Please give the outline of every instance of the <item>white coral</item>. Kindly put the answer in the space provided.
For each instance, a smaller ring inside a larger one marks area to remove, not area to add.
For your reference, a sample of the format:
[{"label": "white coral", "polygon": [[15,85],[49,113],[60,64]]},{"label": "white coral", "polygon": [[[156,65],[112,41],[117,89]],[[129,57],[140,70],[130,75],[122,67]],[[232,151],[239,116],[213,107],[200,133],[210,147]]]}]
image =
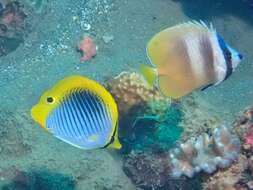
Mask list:
[{"label": "white coral", "polygon": [[227,127],[223,126],[222,127],[215,129],[212,136],[210,136],[206,133],[199,137],[195,139],[193,138],[182,144],[177,148],[171,151],[170,155],[171,161],[172,170],[172,174],[174,177],[178,177],[182,175],[185,175],[192,178],[195,173],[202,171],[209,173],[214,172],[218,167],[223,168],[227,167],[238,157],[240,149],[240,142],[238,138],[230,133]]}]

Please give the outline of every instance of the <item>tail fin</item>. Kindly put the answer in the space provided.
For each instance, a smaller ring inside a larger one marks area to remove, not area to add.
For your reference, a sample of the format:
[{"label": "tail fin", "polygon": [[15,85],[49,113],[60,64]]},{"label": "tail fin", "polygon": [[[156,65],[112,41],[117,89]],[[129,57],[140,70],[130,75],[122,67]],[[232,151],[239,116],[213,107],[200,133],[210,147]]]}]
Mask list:
[{"label": "tail fin", "polygon": [[118,139],[119,138],[116,138],[113,143],[108,146],[108,148],[119,149],[121,149],[122,146]]},{"label": "tail fin", "polygon": [[156,69],[146,65],[147,64],[141,64],[140,66],[140,70],[141,74],[142,74],[149,85],[152,86],[156,83],[155,82],[157,75]]},{"label": "tail fin", "polygon": [[116,149],[121,149],[122,146],[118,138],[118,126],[115,127],[117,127],[115,133],[113,137],[114,138],[112,143],[107,147],[111,148]]}]

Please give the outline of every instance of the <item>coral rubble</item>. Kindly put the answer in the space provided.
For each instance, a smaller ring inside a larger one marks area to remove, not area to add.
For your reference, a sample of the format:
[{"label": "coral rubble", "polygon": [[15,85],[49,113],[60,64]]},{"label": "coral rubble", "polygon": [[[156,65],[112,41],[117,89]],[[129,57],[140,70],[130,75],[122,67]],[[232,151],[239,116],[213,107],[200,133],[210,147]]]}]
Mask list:
[{"label": "coral rubble", "polygon": [[159,154],[154,154],[150,153],[146,154],[134,154],[136,153],[129,155],[124,163],[124,164],[123,168],[125,172],[132,180],[136,186],[141,187],[151,187],[155,189],[155,188],[164,186],[167,182],[167,180],[169,177],[170,172],[170,168],[168,160],[168,155],[164,154],[163,155]]},{"label": "coral rubble", "polygon": [[192,178],[190,182],[186,177],[182,176],[183,177],[177,178],[171,177],[171,171],[169,159],[169,154],[165,153],[152,153],[148,152],[146,153],[136,153],[132,154],[127,157],[123,167],[124,171],[132,180],[134,184],[138,187],[143,189],[152,190],[156,189],[157,190],[161,189],[162,190],[166,189],[173,190],[184,189],[188,189],[201,190],[201,178]]},{"label": "coral rubble", "polygon": [[203,186],[205,190],[217,190],[232,189],[236,186],[235,185],[240,179],[244,171],[247,167],[247,159],[245,156],[241,155],[240,156],[236,162],[230,167],[224,170],[221,170],[216,173],[209,178],[204,184]]},{"label": "coral rubble", "polygon": [[0,122],[1,120],[0,129],[0,154],[2,158],[8,157],[7,158],[13,157],[22,156],[30,152],[31,151],[31,147],[25,141],[24,143],[24,138],[22,133],[20,124],[15,117],[13,113],[1,111],[0,114]]},{"label": "coral rubble", "polygon": [[150,187],[164,187],[170,180],[183,179],[188,179],[185,177],[193,177],[198,173],[202,171],[206,172],[209,174],[213,173],[218,168],[225,168],[229,166],[238,158],[240,151],[240,146],[239,139],[225,127],[223,126],[214,130],[211,136],[205,133],[201,136],[196,138],[192,138],[184,143],[168,152],[153,153],[153,152],[132,153],[126,157],[124,164],[124,170],[128,176],[132,179],[133,182],[139,186]]},{"label": "coral rubble", "polygon": [[246,151],[250,153],[248,154],[252,154],[253,150],[253,107],[249,107],[242,113],[234,123],[234,129],[240,138],[243,143],[242,147],[244,151]]},{"label": "coral rubble", "polygon": [[0,56],[6,55],[11,52],[15,50],[23,41],[26,26],[25,21],[26,15],[23,10],[21,4],[16,1],[11,1],[5,5],[1,11],[0,9]]},{"label": "coral rubble", "polygon": [[203,186],[205,190],[211,190],[215,189],[220,190],[226,189],[237,190],[244,190],[253,189],[253,150],[251,142],[252,138],[253,113],[253,107],[246,108],[242,113],[241,112],[233,124],[233,130],[237,135],[242,143],[241,148],[241,153],[239,156],[238,160],[233,163],[230,167],[219,171],[210,177],[204,182]]},{"label": "coral rubble", "polygon": [[190,95],[192,96],[183,97],[185,98],[180,102],[181,108],[182,114],[183,112],[184,117],[181,122],[180,125],[184,130],[183,134],[182,135],[182,141],[185,141],[192,137],[195,137],[200,135],[204,133],[208,133],[208,131],[212,131],[216,128],[220,126],[222,122],[220,118],[218,117],[217,113],[213,114],[214,111],[207,106],[205,105],[200,105],[200,104],[197,99],[194,95]]}]

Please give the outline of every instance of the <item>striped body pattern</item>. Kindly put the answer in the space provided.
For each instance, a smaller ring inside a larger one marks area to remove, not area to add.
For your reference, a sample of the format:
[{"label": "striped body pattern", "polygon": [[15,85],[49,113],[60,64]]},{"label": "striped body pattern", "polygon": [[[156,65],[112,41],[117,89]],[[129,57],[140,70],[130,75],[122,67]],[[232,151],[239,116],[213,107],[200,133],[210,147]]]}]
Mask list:
[{"label": "striped body pattern", "polygon": [[157,76],[154,84],[158,86],[162,93],[173,98],[178,98],[187,94],[198,88],[204,88],[211,85],[216,85],[227,79],[232,73],[241,60],[242,56],[225,43],[221,36],[215,30],[212,25],[209,27],[203,22],[198,22],[194,21],[177,25],[166,29],[156,34],[149,42],[147,46],[147,54],[153,67],[156,71],[155,72],[142,66],[142,70],[145,77],[149,82],[148,77],[152,79],[152,71]]},{"label": "striped body pattern", "polygon": [[86,149],[90,149],[99,147],[103,147],[107,142],[109,138],[112,127],[111,113],[110,113],[102,99],[101,99],[91,92],[80,89],[74,89],[60,101],[59,106],[55,108],[49,116],[46,122],[46,127],[58,138],[62,140],[80,148]]},{"label": "striped body pattern", "polygon": [[37,104],[32,107],[31,112],[32,118],[44,129],[52,134],[57,138],[69,144],[82,149],[111,148],[120,149],[121,145],[118,138],[118,112],[117,105],[112,96],[104,87],[95,81],[82,76],[74,75],[65,78],[59,81],[50,89],[44,92]]}]

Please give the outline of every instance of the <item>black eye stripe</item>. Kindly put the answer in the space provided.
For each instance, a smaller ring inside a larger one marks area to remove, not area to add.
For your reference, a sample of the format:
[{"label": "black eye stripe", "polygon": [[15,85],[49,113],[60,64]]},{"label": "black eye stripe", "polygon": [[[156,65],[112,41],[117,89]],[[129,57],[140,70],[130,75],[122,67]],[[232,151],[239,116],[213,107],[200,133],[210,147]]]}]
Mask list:
[{"label": "black eye stripe", "polygon": [[220,46],[224,56],[227,68],[226,69],[226,74],[224,80],[225,80],[231,75],[233,71],[232,62],[232,55],[228,48],[225,44],[224,44],[220,45]]}]

